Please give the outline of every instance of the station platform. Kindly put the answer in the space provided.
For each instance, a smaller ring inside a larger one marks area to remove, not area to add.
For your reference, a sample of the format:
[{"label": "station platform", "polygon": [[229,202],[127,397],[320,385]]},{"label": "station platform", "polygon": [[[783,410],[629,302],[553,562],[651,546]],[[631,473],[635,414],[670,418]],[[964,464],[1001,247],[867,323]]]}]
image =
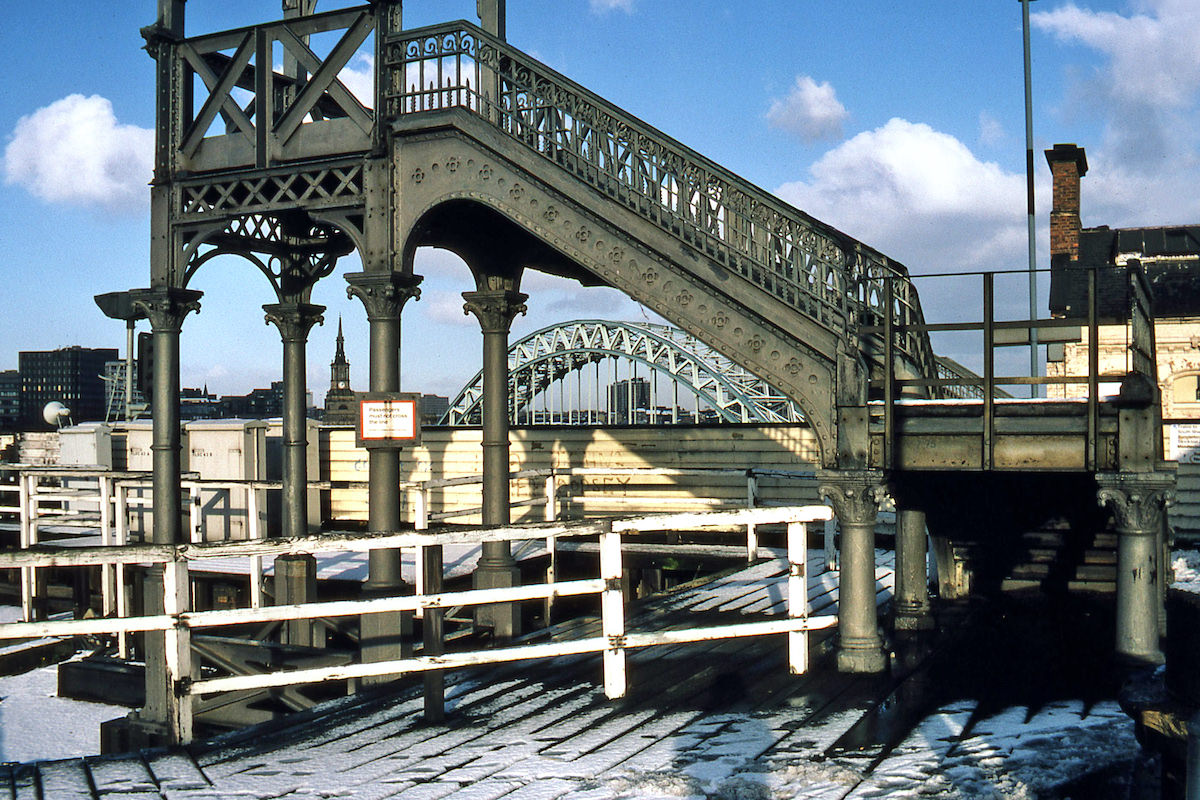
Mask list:
[{"label": "station platform", "polygon": [[[1105,769],[1129,772],[1128,755],[1137,752],[1131,722],[1103,692],[1076,696],[1050,694],[1012,707],[981,694],[929,691],[949,686],[935,654],[904,652],[884,676],[839,675],[834,668],[832,630],[814,636],[812,669],[803,676],[788,675],[785,640],[778,636],[633,651],[629,660],[629,695],[616,702],[603,697],[599,656],[528,662],[447,675],[447,720],[434,726],[423,721],[419,686],[373,689],[275,722],[184,747],[120,755],[0,767],[0,798],[135,798],[139,800],[378,798],[568,798],[572,800],[637,797],[807,798],[952,797],[1031,791],[1087,780]],[[666,628],[682,615],[700,613],[717,621],[783,612],[784,561],[766,560],[675,588],[645,601],[634,613]],[[814,615],[836,609],[837,582],[814,550],[808,588]],[[877,550],[876,598],[886,606],[893,588],[892,553]],[[594,635],[597,621],[578,617],[539,634],[555,639]],[[945,620],[943,627],[970,629],[959,620]]]}]

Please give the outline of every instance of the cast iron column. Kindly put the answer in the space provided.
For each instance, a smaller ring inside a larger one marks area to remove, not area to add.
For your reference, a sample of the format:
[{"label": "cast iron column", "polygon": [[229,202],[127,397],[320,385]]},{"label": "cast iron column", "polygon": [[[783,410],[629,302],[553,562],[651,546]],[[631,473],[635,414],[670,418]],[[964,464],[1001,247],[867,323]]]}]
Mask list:
[{"label": "cast iron column", "polygon": [[1174,482],[1167,476],[1155,473],[1106,473],[1097,475],[1099,503],[1113,512],[1118,540],[1116,631],[1116,650],[1119,656],[1131,662],[1161,664],[1163,660],[1159,639],[1160,604],[1162,597],[1159,587],[1165,565],[1160,564],[1160,536],[1165,520],[1164,508],[1173,501]]},{"label": "cast iron column", "polygon": [[887,663],[878,629],[876,595],[874,544],[874,531],[879,504],[887,497],[880,473],[872,470],[838,471],[821,472],[818,478],[820,495],[829,500],[837,517],[841,532],[839,591],[839,634],[838,669],[844,672],[869,673],[883,672]]},{"label": "cast iron column", "polygon": [[289,302],[263,305],[267,323],[276,325],[280,333],[283,347],[283,379],[284,389],[282,431],[283,445],[283,496],[282,533],[284,537],[302,536],[308,533],[307,490],[306,370],[306,345],[310,330],[314,325],[323,323],[324,306],[300,302]]},{"label": "cast iron column", "polygon": [[[512,321],[516,315],[525,313],[528,296],[512,289],[493,286],[484,290],[463,293],[465,313],[473,313],[479,320],[483,336],[483,406],[482,410],[483,486],[483,525],[502,526],[510,523],[509,460],[509,407],[508,336]],[[510,542],[485,542],[474,576],[474,586],[480,589],[510,587],[519,584],[519,570],[512,557]],[[491,627],[496,640],[506,641],[520,632],[519,606],[513,603],[476,608],[476,625]],[[490,278],[492,283],[510,283]]]},{"label": "cast iron column", "polygon": [[928,592],[928,561],[925,512],[910,508],[897,509],[896,538],[896,586],[893,623],[896,630],[930,630],[935,626],[931,613]]},{"label": "cast iron column", "polygon": [[[308,500],[306,399],[306,343],[313,325],[323,323],[324,306],[294,301],[263,305],[267,323],[276,325],[280,333],[283,347],[283,379],[284,387],[282,433],[283,444],[282,535],[287,538],[308,534]],[[281,605],[315,601],[316,559],[310,554],[277,556],[275,567],[275,584],[276,602]],[[309,620],[295,620],[284,624],[280,640],[291,645],[311,646],[319,644],[316,632],[323,629]]]},{"label": "cast iron column", "polygon": [[[190,311],[198,311],[202,292],[176,288],[161,287],[130,291],[130,298],[134,309],[143,313],[151,323],[154,347],[152,415],[152,467],[153,500],[152,541],[156,544],[172,545],[184,542],[181,514],[181,447],[179,393],[179,337],[184,318]],[[153,724],[166,724],[169,716],[168,698],[175,688],[167,683],[165,638],[162,632],[146,632],[144,636],[146,656],[146,698],[140,719]],[[163,590],[163,567],[157,566],[145,570],[144,603],[147,614],[165,614]]]},{"label": "cast iron column", "polygon": [[[399,392],[400,314],[408,299],[419,297],[420,276],[391,272],[360,272],[346,275],[349,296],[362,300],[369,322],[369,387],[371,392]],[[398,531],[401,526],[399,451],[390,449],[370,449],[369,454],[369,499],[368,526],[371,531]],[[411,614],[386,613],[365,615],[361,622],[360,643],[361,657],[364,662],[390,660],[402,657],[407,646],[411,625]],[[400,552],[396,550],[372,550],[369,555],[369,576],[364,588],[365,597],[399,595],[403,585]]]}]

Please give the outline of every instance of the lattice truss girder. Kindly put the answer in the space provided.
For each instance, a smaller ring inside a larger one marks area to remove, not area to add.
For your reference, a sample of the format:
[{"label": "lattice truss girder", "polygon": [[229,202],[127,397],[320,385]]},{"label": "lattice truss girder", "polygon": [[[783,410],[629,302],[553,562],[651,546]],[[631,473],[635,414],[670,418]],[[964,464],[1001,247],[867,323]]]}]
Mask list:
[{"label": "lattice truss girder", "polygon": [[354,207],[363,205],[364,185],[364,164],[361,159],[354,162],[322,166],[290,167],[263,174],[240,175],[179,183],[178,207],[180,221],[230,214],[260,213],[299,207],[313,208]]},{"label": "lattice truss girder", "polygon": [[[641,364],[675,382],[716,410],[722,420],[729,422],[800,422],[804,417],[798,406],[762,380],[678,328],[653,323],[585,320],[554,325],[535,332],[510,345],[508,361],[510,403],[513,409],[523,408],[554,382],[605,358],[620,358]],[[453,425],[478,424],[482,400],[482,373],[477,374],[455,398],[442,422]]]}]

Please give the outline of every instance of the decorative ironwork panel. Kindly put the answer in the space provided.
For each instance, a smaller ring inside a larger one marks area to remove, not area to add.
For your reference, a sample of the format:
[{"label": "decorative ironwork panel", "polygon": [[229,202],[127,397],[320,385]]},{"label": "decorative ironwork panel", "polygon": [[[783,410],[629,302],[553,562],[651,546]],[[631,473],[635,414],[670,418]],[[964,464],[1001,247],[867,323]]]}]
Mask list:
[{"label": "decorative ironwork panel", "polygon": [[241,175],[224,179],[210,179],[181,182],[177,184],[179,195],[178,222],[236,214],[262,213],[296,208],[353,207],[362,206],[364,191],[364,168],[362,160],[351,163],[257,175]]}]

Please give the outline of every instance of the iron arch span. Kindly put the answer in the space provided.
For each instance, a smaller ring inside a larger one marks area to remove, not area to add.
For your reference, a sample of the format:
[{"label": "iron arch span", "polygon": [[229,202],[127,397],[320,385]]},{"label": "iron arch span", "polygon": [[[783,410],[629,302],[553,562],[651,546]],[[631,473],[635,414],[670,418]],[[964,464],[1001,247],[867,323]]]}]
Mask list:
[{"label": "iron arch span", "polygon": [[[760,378],[683,331],[672,326],[645,322],[581,320],[547,326],[511,344],[508,355],[510,418],[515,420],[555,383],[609,358],[624,360],[665,378],[716,414],[723,422],[793,423],[805,421],[801,407]],[[479,425],[484,387],[481,371],[456,396],[440,422],[450,425]],[[678,390],[672,404],[678,410]]]}]

